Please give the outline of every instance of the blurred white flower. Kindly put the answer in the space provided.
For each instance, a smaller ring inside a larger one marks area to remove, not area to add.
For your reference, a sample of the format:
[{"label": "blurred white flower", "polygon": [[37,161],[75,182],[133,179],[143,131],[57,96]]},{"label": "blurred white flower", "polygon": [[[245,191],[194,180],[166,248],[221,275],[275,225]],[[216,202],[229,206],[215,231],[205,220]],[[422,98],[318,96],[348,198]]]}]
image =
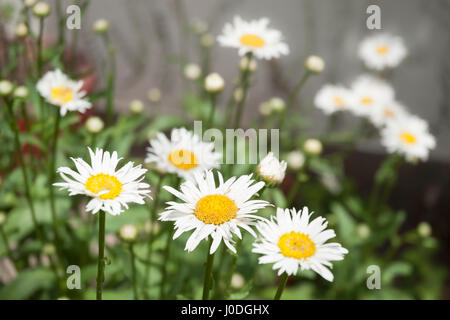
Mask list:
[{"label": "blurred white flower", "polygon": [[318,155],[322,153],[323,146],[322,145],[321,141],[320,141],[316,139],[307,139],[304,143],[303,148],[306,153],[313,155]]},{"label": "blurred white flower", "polygon": [[201,75],[202,71],[200,67],[196,64],[192,63],[188,63],[184,68],[184,74],[186,78],[193,81],[199,79],[199,78]]},{"label": "blurred white flower", "polygon": [[104,123],[102,119],[98,117],[94,116],[91,116],[86,122],[86,127],[89,132],[94,133],[98,133],[103,130],[104,126]]},{"label": "blurred white flower", "polygon": [[342,86],[336,85],[331,85],[327,84],[322,87],[317,93],[314,100],[314,103],[317,108],[322,110],[327,115],[331,114],[337,111],[341,111],[347,109],[351,102],[350,102],[352,97],[350,91]]},{"label": "blurred white flower", "polygon": [[390,100],[381,105],[376,107],[372,113],[369,116],[370,121],[377,127],[381,127],[386,125],[390,121],[404,117],[408,115],[407,109],[403,105],[398,102],[394,100]]},{"label": "blurred white flower", "polygon": [[258,64],[257,63],[256,59],[247,57],[248,56],[245,56],[241,58],[239,62],[239,66],[240,70],[245,71],[255,72],[257,69]]},{"label": "blurred white flower", "polygon": [[277,97],[272,97],[268,102],[273,112],[281,112],[285,110],[286,106],[286,105],[285,101],[281,98]]},{"label": "blurred white flower", "polygon": [[278,269],[278,276],[285,272],[289,275],[296,275],[299,270],[309,270],[311,269],[329,281],[333,281],[333,275],[329,269],[332,267],[331,261],[336,261],[343,260],[344,256],[349,252],[338,243],[324,243],[335,236],[334,230],[330,229],[326,229],[328,224],[325,218],[319,216],[310,222],[311,214],[306,206],[302,210],[277,208],[276,216],[272,216],[270,220],[265,220],[257,223],[257,228],[261,237],[254,243],[252,252],[263,255],[258,259],[260,264],[274,263],[273,270]]},{"label": "blurred white flower", "polygon": [[157,88],[151,88],[148,92],[148,94],[147,95],[150,102],[155,103],[159,102],[161,99],[161,95],[162,97],[161,91]]},{"label": "blurred white flower", "polygon": [[290,168],[292,170],[298,170],[303,167],[303,166],[305,162],[305,155],[300,151],[291,151],[287,156],[287,162],[288,168]]},{"label": "blurred white flower", "polygon": [[218,42],[223,46],[237,48],[240,56],[243,56],[250,52],[253,53],[256,58],[269,60],[273,58],[279,58],[280,56],[289,54],[289,48],[287,44],[283,42],[282,34],[277,30],[268,28],[269,19],[263,18],[246,22],[237,15],[234,19],[233,23],[227,23],[224,27],[221,35],[218,36]]},{"label": "blurred white flower", "polygon": [[386,82],[378,78],[368,75],[362,75],[355,80],[351,87],[352,97],[350,101],[349,110],[358,116],[370,117],[370,116],[376,109],[393,100],[394,100],[394,89]]},{"label": "blurred white flower", "polygon": [[281,161],[276,157],[274,156],[273,152],[269,152],[261,161],[258,165],[256,170],[259,177],[267,183],[270,184],[280,184],[283,182],[285,175],[287,164],[285,161]]},{"label": "blurred white flower", "polygon": [[371,233],[371,229],[370,228],[367,224],[363,223],[357,226],[357,234],[363,239],[365,239],[369,237]]},{"label": "blurred white flower", "polygon": [[386,68],[392,68],[398,66],[406,56],[408,52],[403,42],[402,38],[388,34],[378,34],[366,38],[360,43],[359,47],[358,54],[368,68],[376,70],[382,70]]},{"label": "blurred white flower", "polygon": [[105,19],[99,19],[95,21],[93,25],[93,31],[100,34],[105,32],[108,31],[109,27],[109,22]]},{"label": "blurred white flower", "polygon": [[132,113],[136,113],[137,114],[142,113],[144,109],[144,105],[142,101],[137,99],[133,100],[132,100],[129,105],[129,108]]},{"label": "blurred white flower", "polygon": [[33,14],[34,14],[39,17],[45,17],[49,15],[51,10],[51,8],[47,3],[43,2],[38,2],[33,6],[32,10]]},{"label": "blurred white flower", "polygon": [[127,241],[131,242],[136,240],[138,233],[137,229],[134,225],[130,224],[124,224],[120,229],[119,234],[121,238],[125,241]]},{"label": "blurred white flower", "polygon": [[201,45],[204,47],[208,48],[213,46],[215,42],[215,40],[213,36],[211,34],[207,33],[203,35],[202,34],[200,41]]},{"label": "blurred white flower", "polygon": [[430,150],[434,149],[436,145],[435,139],[429,132],[428,124],[424,120],[414,116],[409,115],[387,122],[386,127],[381,130],[381,143],[386,148],[389,153],[398,153],[404,156],[408,161],[427,160],[429,155]]},{"label": "blurred white flower", "polygon": [[417,227],[417,231],[419,235],[425,238],[428,237],[430,237],[432,232],[432,229],[429,223],[425,222],[421,222]]},{"label": "blurred white flower", "polygon": [[28,33],[28,28],[25,23],[19,23],[16,27],[15,32],[16,36],[20,38],[26,36]]},{"label": "blurred white flower", "polygon": [[231,281],[231,287],[234,289],[242,289],[245,284],[245,280],[243,276],[242,275],[238,273],[234,273],[232,276]]},{"label": "blurred white flower", "polygon": [[10,81],[6,80],[1,80],[0,83],[0,95],[2,96],[6,96],[12,93],[14,86]]},{"label": "blurred white flower", "polygon": [[47,72],[38,82],[36,86],[41,96],[45,98],[50,104],[60,107],[60,112],[63,117],[68,111],[77,111],[83,114],[87,109],[91,108],[91,103],[85,99],[86,91],[82,91],[83,81],[74,81],[70,79],[58,69]]}]

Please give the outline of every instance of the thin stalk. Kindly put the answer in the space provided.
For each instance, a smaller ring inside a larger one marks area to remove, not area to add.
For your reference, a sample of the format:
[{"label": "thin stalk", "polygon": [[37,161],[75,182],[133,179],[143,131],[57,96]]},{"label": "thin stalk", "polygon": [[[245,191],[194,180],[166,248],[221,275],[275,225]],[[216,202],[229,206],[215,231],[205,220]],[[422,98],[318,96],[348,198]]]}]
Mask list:
[{"label": "thin stalk", "polygon": [[114,112],[114,105],[115,83],[116,66],[115,55],[115,49],[112,44],[107,34],[104,34],[103,39],[108,52],[109,68],[109,73],[107,79],[106,90],[107,94],[106,99],[106,115],[107,125],[111,125],[113,120]]},{"label": "thin stalk", "polygon": [[236,268],[237,262],[237,258],[240,251],[241,245],[242,247],[243,239],[244,235],[242,235],[242,238],[237,240],[236,247],[236,254],[233,255],[232,258],[231,264],[228,271],[226,279],[226,286],[225,293],[227,294],[231,285],[232,276]]},{"label": "thin stalk", "polygon": [[309,77],[312,74],[307,70],[306,69],[303,75],[289,96],[288,99],[286,106],[284,110],[280,116],[279,126],[277,127],[282,128],[286,118],[286,114],[289,108],[290,110],[296,100],[298,95]]},{"label": "thin stalk", "polygon": [[279,285],[277,291],[275,295],[274,300],[280,300],[281,297],[285,287],[288,279],[288,275],[287,273],[283,273],[280,279]]},{"label": "thin stalk", "polygon": [[52,140],[52,148],[50,156],[49,179],[50,204],[51,210],[52,225],[54,236],[54,243],[56,250],[56,257],[59,262],[61,257],[60,244],[58,230],[58,224],[56,212],[55,196],[54,191],[55,174],[56,154],[58,138],[61,116],[59,108],[55,108],[56,113],[54,130]]},{"label": "thin stalk", "polygon": [[97,282],[96,287],[96,300],[102,300],[102,289],[105,277],[104,275],[105,261],[104,253],[105,243],[105,212],[100,210],[99,215],[99,226],[98,245],[99,249],[98,254],[98,266],[96,282]]},{"label": "thin stalk", "polygon": [[42,76],[43,64],[42,54],[43,38],[44,23],[45,19],[46,18],[42,17],[39,20],[39,31],[37,41],[37,77],[39,78]]},{"label": "thin stalk", "polygon": [[[243,94],[241,101],[239,101],[235,115],[234,123],[234,127],[235,129],[240,127],[241,120],[248,92],[248,91],[250,84],[249,79],[251,72],[248,66],[241,74],[240,88],[242,86]],[[252,59],[253,55],[250,51],[246,56],[249,62],[249,65]]]},{"label": "thin stalk", "polygon": [[175,228],[169,228],[167,235],[166,243],[163,256],[163,260],[161,266],[161,275],[160,292],[159,299],[161,300],[165,298],[165,285],[167,281],[167,272],[168,262],[170,254],[170,250],[172,242],[173,242],[172,237],[174,229]]},{"label": "thin stalk", "polygon": [[216,102],[217,94],[215,93],[211,93],[210,96],[210,112],[207,124],[207,129],[211,128],[214,124],[214,116],[216,108]]},{"label": "thin stalk", "polygon": [[209,293],[211,288],[212,280],[212,275],[214,259],[214,253],[212,254],[210,253],[210,249],[212,245],[213,241],[213,239],[211,236],[210,240],[207,253],[206,266],[204,277],[204,282],[202,299],[204,300],[208,300],[209,298]]},{"label": "thin stalk", "polygon": [[0,225],[0,234],[3,240],[7,255],[14,265],[16,269],[17,270],[18,270],[17,263],[15,259],[12,251],[9,245],[9,243],[6,232],[4,230],[2,225]]},{"label": "thin stalk", "polygon": [[130,242],[129,247],[131,258],[132,276],[132,280],[133,290],[134,300],[137,300],[138,298],[136,282],[136,270],[135,259],[134,246],[132,242],[131,244]]},{"label": "thin stalk", "polygon": [[144,297],[148,300],[148,292],[147,294],[148,283],[150,280],[150,266],[153,249],[153,243],[154,237],[153,228],[153,224],[156,220],[156,212],[158,208],[159,202],[159,195],[163,178],[163,176],[159,174],[158,180],[155,191],[155,196],[153,201],[153,205],[150,207],[149,205],[150,224],[150,228],[148,237],[147,248],[147,252],[146,259],[148,262],[145,267],[144,280]]}]

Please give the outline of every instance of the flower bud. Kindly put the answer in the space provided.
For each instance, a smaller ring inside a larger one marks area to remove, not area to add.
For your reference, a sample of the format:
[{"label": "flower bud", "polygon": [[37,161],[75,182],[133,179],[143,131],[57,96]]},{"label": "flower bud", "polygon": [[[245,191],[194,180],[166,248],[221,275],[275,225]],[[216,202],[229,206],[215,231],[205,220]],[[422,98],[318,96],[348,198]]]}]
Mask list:
[{"label": "flower bud", "polygon": [[207,23],[201,20],[197,19],[193,21],[191,25],[194,32],[199,35],[203,34],[208,31],[208,27]]},{"label": "flower bud", "polygon": [[14,88],[14,86],[10,81],[6,80],[1,80],[0,83],[0,96],[5,96],[10,95]]},{"label": "flower bud", "polygon": [[316,56],[312,55],[314,56],[310,56],[306,59],[305,64],[306,69],[310,72],[318,74],[322,72],[324,70],[325,64],[324,60],[320,57]]},{"label": "flower bud", "polygon": [[365,239],[369,237],[371,233],[370,227],[366,224],[362,223],[357,226],[357,234],[358,234],[360,238]]},{"label": "flower bud", "polygon": [[135,99],[137,100],[132,100],[129,105],[129,107],[130,111],[137,114],[142,113],[144,109],[144,105],[142,101]]},{"label": "flower bud", "polygon": [[309,139],[307,140],[306,140],[303,146],[303,147],[305,151],[306,152],[311,155],[318,155],[322,153],[323,148],[322,144],[319,140],[315,139]]},{"label": "flower bud", "polygon": [[215,40],[213,36],[211,34],[207,33],[202,36],[200,40],[202,46],[208,48],[213,46],[215,42]]},{"label": "flower bud", "polygon": [[32,11],[34,15],[35,15],[38,17],[43,18],[49,15],[51,11],[51,9],[49,5],[47,3],[43,2],[37,2],[33,7]]},{"label": "flower bud", "polygon": [[86,122],[86,127],[89,132],[94,133],[98,133],[102,131],[104,127],[104,123],[102,119],[98,117],[94,116],[91,116]]},{"label": "flower bud", "polygon": [[211,93],[217,93],[223,90],[225,86],[225,82],[223,78],[217,73],[211,73],[205,78],[205,82],[204,84],[205,90]]},{"label": "flower bud", "polygon": [[32,7],[36,4],[36,0],[24,0],[24,4],[27,8],[31,8]]},{"label": "flower bud", "polygon": [[54,245],[50,243],[48,243],[44,245],[42,249],[43,253],[47,255],[53,255],[56,251],[56,249]]},{"label": "flower bud", "polygon": [[201,69],[198,65],[193,63],[188,63],[184,68],[184,75],[187,79],[195,81],[196,80],[200,78],[202,70]]},{"label": "flower bud", "polygon": [[298,170],[303,167],[303,166],[305,162],[305,157],[303,153],[299,151],[293,151],[289,153],[287,157],[287,164],[290,169],[294,170]]},{"label": "flower bud", "polygon": [[135,226],[130,224],[124,224],[120,229],[119,234],[122,240],[129,242],[132,242],[136,240],[138,233],[138,232]]},{"label": "flower bud", "polygon": [[231,282],[231,287],[234,289],[241,289],[245,285],[245,281],[244,277],[240,274],[239,273],[235,273],[232,275]]},{"label": "flower bud", "polygon": [[233,97],[235,101],[236,102],[238,103],[242,101],[244,93],[242,88],[236,88],[233,93]]},{"label": "flower bud", "polygon": [[16,36],[20,38],[25,37],[28,33],[28,28],[25,23],[19,23],[16,27],[15,32]]},{"label": "flower bud", "polygon": [[241,71],[245,71],[254,72],[257,70],[257,63],[256,59],[252,58],[250,59],[246,56],[244,56],[244,57],[240,59],[239,66],[241,70]]},{"label": "flower bud", "polygon": [[264,102],[260,104],[259,109],[260,114],[264,116],[270,116],[272,112],[272,109],[269,103],[268,102]]},{"label": "flower bud", "polygon": [[285,101],[282,99],[278,97],[275,97],[271,99],[268,102],[272,110],[273,111],[277,112],[281,112],[285,110],[286,106]]},{"label": "flower bud", "polygon": [[157,88],[151,88],[148,92],[148,98],[150,102],[155,103],[159,102],[161,99],[161,91]]},{"label": "flower bud", "polygon": [[6,221],[6,214],[4,212],[0,212],[0,226],[2,226]]},{"label": "flower bud", "polygon": [[99,19],[95,21],[93,25],[93,31],[100,34],[107,32],[109,28],[109,22],[105,19]]},{"label": "flower bud", "polygon": [[14,93],[14,97],[18,98],[19,99],[26,99],[28,97],[29,93],[29,91],[27,87],[23,86],[19,86],[15,88]]},{"label": "flower bud", "polygon": [[417,231],[420,236],[424,238],[430,237],[432,232],[432,229],[429,223],[425,222],[420,222],[417,228]]},{"label": "flower bud", "polygon": [[270,152],[263,158],[257,167],[257,173],[260,178],[269,184],[280,184],[283,182],[285,175],[287,164],[284,160],[280,162],[278,158],[274,156],[274,153]]}]

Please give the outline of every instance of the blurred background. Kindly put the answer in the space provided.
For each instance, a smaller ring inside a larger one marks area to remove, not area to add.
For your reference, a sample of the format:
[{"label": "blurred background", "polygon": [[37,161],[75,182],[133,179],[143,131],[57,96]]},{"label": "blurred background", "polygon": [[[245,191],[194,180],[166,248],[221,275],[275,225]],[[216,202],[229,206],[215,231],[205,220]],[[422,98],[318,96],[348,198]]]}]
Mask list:
[{"label": "blurred background", "polygon": [[[382,30],[402,37],[410,53],[407,59],[389,75],[398,100],[406,105],[412,112],[427,120],[437,140],[437,148],[431,152],[430,162],[401,168],[399,183],[395,188],[391,201],[394,208],[404,208],[409,214],[403,229],[408,229],[423,221],[430,222],[434,235],[443,243],[438,258],[450,267],[450,239],[449,235],[450,215],[450,111],[449,107],[450,87],[450,2],[446,0],[379,0],[375,1],[357,0],[218,0],[214,1],[194,0],[168,0],[164,1],[132,0],[106,0],[84,1],[76,1],[82,7],[88,2],[89,8],[82,17],[81,29],[66,31],[67,41],[73,45],[66,48],[68,55],[76,56],[81,68],[100,70],[104,68],[105,47],[92,31],[93,22],[102,17],[110,21],[111,39],[117,51],[116,109],[127,113],[130,100],[137,99],[148,102],[146,112],[153,112],[182,114],[183,92],[190,89],[190,85],[183,77],[182,69],[186,63],[204,63],[205,46],[211,63],[202,67],[219,73],[228,81],[224,98],[231,94],[232,82],[237,76],[238,57],[234,50],[220,48],[213,41],[224,25],[236,15],[248,20],[265,16],[271,20],[271,26],[282,31],[292,53],[286,58],[268,62],[259,62],[255,80],[257,84],[250,92],[249,103],[244,115],[247,125],[257,112],[260,104],[274,96],[286,97],[300,77],[305,57],[311,54],[322,56],[326,62],[326,71],[308,82],[301,97],[305,112],[312,124],[306,130],[312,137],[322,132],[326,124],[326,116],[312,106],[314,95],[324,83],[339,83],[348,86],[357,76],[366,71],[357,56],[357,46],[364,37],[375,32],[367,29],[366,24],[368,4],[380,5]],[[361,193],[369,193],[374,173],[384,156],[384,151],[378,141],[358,144],[356,151],[346,157],[345,172],[354,179]],[[1,0],[2,38],[7,39],[14,31],[14,17],[3,9],[5,4],[20,5],[21,0]],[[51,44],[58,36],[58,20],[53,10],[50,22],[45,26],[47,38],[43,40]],[[160,90],[162,96],[159,105],[149,103],[148,91],[155,88]],[[347,130],[356,125],[349,114],[339,121],[338,130]],[[100,73],[89,78],[92,86],[101,87],[105,81]],[[64,8],[73,1],[48,1],[52,5],[57,2]],[[450,286],[444,288],[443,297],[450,298]],[[2,40],[0,52],[6,49]],[[194,32],[203,28],[200,36]],[[226,104],[225,98],[219,104]]]}]

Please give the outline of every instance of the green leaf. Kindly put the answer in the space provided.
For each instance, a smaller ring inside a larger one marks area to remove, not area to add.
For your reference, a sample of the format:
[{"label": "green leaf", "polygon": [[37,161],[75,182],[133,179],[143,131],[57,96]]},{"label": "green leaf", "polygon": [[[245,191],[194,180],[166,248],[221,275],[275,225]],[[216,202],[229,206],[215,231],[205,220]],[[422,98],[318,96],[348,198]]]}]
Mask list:
[{"label": "green leaf", "polygon": [[12,282],[0,289],[0,299],[10,300],[13,299],[26,299],[31,297],[35,293],[39,290],[49,290],[54,286],[56,282],[56,278],[54,274],[50,269],[46,268],[37,268],[35,269],[22,271]]}]

